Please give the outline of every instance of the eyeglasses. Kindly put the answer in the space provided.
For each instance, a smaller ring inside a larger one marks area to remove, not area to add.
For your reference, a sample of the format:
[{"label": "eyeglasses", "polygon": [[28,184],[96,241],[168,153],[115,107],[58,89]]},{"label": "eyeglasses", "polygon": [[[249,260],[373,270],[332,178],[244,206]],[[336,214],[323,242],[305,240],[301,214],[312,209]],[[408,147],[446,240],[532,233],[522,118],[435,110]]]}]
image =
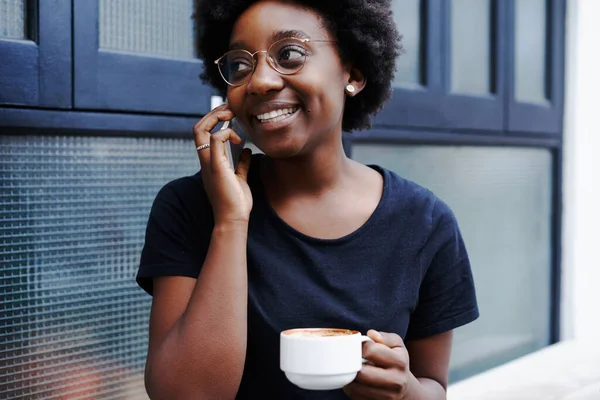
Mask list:
[{"label": "eyeglasses", "polygon": [[321,40],[290,38],[285,38],[272,43],[270,47],[266,50],[257,51],[253,53],[245,50],[233,50],[226,53],[214,62],[218,67],[220,74],[227,84],[231,86],[240,86],[248,82],[256,67],[257,61],[254,57],[259,53],[266,53],[267,62],[274,70],[283,75],[290,75],[299,72],[303,67],[309,52],[305,44],[309,42],[336,42],[332,40]]}]

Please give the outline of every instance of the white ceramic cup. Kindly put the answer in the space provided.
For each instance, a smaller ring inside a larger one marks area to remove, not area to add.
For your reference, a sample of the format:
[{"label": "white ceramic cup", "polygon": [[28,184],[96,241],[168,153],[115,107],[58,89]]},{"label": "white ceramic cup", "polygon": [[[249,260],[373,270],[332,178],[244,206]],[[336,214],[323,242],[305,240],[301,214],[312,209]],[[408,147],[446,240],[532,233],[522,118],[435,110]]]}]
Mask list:
[{"label": "white ceramic cup", "polygon": [[362,357],[362,342],[371,341],[369,337],[361,335],[360,332],[346,329],[322,328],[302,328],[283,331],[280,335],[280,367],[289,381],[301,388],[312,390],[327,390],[340,389],[353,381],[360,370],[364,361]]}]

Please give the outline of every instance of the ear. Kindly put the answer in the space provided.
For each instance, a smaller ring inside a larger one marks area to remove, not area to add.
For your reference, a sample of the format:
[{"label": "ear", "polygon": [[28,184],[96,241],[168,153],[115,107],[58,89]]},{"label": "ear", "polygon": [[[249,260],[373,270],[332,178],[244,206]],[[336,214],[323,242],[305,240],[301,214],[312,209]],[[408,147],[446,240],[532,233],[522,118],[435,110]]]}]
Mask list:
[{"label": "ear", "polygon": [[[363,90],[367,83],[366,77],[364,75],[359,69],[349,66],[349,72],[345,88],[346,95],[351,97],[355,96]],[[352,88],[353,86],[354,90],[347,90]]]}]

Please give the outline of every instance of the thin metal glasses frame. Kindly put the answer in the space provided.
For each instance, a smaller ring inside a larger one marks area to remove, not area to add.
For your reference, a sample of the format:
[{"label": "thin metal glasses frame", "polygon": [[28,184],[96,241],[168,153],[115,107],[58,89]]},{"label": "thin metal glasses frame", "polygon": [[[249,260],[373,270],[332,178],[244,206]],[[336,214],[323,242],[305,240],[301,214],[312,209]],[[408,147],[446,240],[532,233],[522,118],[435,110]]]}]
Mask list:
[{"label": "thin metal glasses frame", "polygon": [[[283,38],[272,43],[267,50],[259,50],[253,53],[243,49],[232,50],[227,52],[213,62],[217,65],[220,74],[224,81],[230,86],[234,87],[241,86],[247,82],[253,74],[256,68],[257,62],[255,55],[262,53],[268,54],[266,59],[269,66],[277,72],[283,75],[292,75],[301,71],[305,65],[307,56],[305,55],[302,64],[298,69],[291,72],[285,72],[278,69],[274,60],[268,55],[273,46],[283,41],[290,40],[298,41],[302,45],[311,42],[335,43],[335,40],[314,39],[306,38]],[[253,61],[252,71],[247,76],[241,84],[233,84],[226,79],[221,68],[220,61],[232,52],[237,52],[240,51],[250,55]]]}]

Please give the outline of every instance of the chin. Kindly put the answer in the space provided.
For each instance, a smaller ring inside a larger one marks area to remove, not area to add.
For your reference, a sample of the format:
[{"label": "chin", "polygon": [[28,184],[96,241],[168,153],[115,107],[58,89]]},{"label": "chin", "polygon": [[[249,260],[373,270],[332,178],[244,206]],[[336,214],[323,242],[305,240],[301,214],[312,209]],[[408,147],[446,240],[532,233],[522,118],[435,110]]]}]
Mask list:
[{"label": "chin", "polygon": [[301,154],[302,150],[302,146],[285,145],[277,144],[264,144],[256,144],[259,149],[267,156],[273,159],[281,159],[292,158]]}]

